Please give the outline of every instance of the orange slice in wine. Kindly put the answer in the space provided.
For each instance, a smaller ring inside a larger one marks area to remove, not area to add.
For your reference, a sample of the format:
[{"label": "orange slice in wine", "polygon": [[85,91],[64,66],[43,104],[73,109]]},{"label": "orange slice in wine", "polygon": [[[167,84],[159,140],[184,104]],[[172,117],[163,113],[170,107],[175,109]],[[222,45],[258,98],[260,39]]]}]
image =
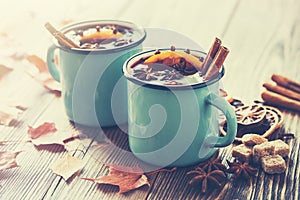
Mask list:
[{"label": "orange slice in wine", "polygon": [[98,31],[94,33],[89,35],[85,35],[81,37],[80,42],[97,41],[101,41],[109,39],[116,39],[122,36],[123,34],[119,32],[115,33],[114,34],[113,30],[109,29],[108,30],[104,30]]},{"label": "orange slice in wine", "polygon": [[185,60],[194,66],[194,67],[199,68],[201,67],[202,63],[198,58],[190,54],[184,53],[186,52],[180,52],[170,51],[168,52],[163,52],[159,54],[156,54],[150,57],[144,61],[144,64],[148,64],[155,63],[166,60],[166,59],[170,59],[176,61],[180,59],[180,58],[184,58]]}]

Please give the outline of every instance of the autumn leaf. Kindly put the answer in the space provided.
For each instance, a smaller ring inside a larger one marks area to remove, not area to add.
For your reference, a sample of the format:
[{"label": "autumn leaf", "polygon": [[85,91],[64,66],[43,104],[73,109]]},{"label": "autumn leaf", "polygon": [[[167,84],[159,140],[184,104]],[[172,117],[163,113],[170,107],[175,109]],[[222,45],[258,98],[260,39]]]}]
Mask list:
[{"label": "autumn leaf", "polygon": [[85,180],[93,181],[93,182],[101,184],[107,184],[114,185],[119,187],[119,193],[124,193],[138,188],[144,185],[146,185],[150,186],[147,176],[146,176],[141,168],[137,166],[133,167],[114,165],[116,164],[106,164],[106,165],[109,169],[109,173],[108,175],[97,178],[82,178]]},{"label": "autumn leaf", "polygon": [[64,146],[65,145],[64,141],[73,138],[77,137],[80,133],[74,133],[70,131],[58,131],[56,128],[54,123],[46,122],[39,126],[35,128],[34,128],[30,126],[28,128],[28,134],[31,139],[31,141],[34,145],[39,146],[41,145],[56,144]]},{"label": "autumn leaf", "polygon": [[28,131],[29,136],[33,139],[35,139],[39,137],[44,134],[47,134],[52,132],[56,132],[57,130],[54,123],[45,122],[45,123],[36,128],[34,128],[30,126],[27,128],[29,128]]},{"label": "autumn leaf", "polygon": [[16,158],[19,153],[21,153],[21,151],[17,152],[7,151],[0,151],[0,171],[7,169],[11,169],[12,168],[17,167],[19,166],[16,161]]},{"label": "autumn leaf", "polygon": [[43,59],[36,55],[28,55],[26,58],[28,62],[30,62],[32,64],[38,69],[39,73],[41,73],[48,72],[47,65],[45,61]]},{"label": "autumn leaf", "polygon": [[57,96],[61,96],[61,84],[54,80],[50,74],[49,74],[46,62],[43,59],[36,55],[28,55],[26,58],[28,62],[32,64],[37,68],[38,72],[38,74],[29,73],[29,75],[33,78],[38,82],[44,86],[47,90],[53,93]]},{"label": "autumn leaf", "polygon": [[12,69],[2,64],[0,64],[0,79],[10,72],[12,71]]},{"label": "autumn leaf", "polygon": [[56,174],[63,177],[66,181],[76,173],[79,174],[79,173],[83,168],[85,164],[83,161],[78,158],[72,156],[68,154],[67,154],[58,160],[50,166],[50,169]]},{"label": "autumn leaf", "polygon": [[12,121],[17,119],[20,114],[23,113],[24,110],[26,110],[26,108],[21,106],[3,105],[0,104],[0,125],[10,126]]},{"label": "autumn leaf", "polygon": [[50,91],[58,97],[62,96],[61,95],[61,84],[56,81],[51,77],[51,78],[46,79],[43,81],[43,85],[46,89]]}]

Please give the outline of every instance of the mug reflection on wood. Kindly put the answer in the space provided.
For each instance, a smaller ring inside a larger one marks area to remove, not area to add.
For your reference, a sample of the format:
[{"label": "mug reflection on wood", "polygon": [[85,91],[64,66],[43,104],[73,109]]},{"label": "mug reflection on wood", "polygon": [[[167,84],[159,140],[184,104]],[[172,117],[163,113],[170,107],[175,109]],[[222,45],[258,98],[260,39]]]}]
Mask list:
[{"label": "mug reflection on wood", "polygon": [[[134,54],[142,50],[142,43],[146,37],[146,33],[144,29],[136,25],[129,22],[112,20],[95,20],[71,24],[61,29],[61,32],[70,37],[81,47],[79,48],[68,48],[59,43],[55,40],[53,45],[49,47],[47,55],[47,63],[49,71],[55,80],[61,82],[62,86],[62,96],[66,112],[69,119],[74,122],[83,125],[96,127],[101,126],[107,127],[127,122],[127,94],[125,80],[122,80],[122,66],[125,60]],[[58,59],[60,71],[54,62],[54,51],[59,49]],[[110,34],[113,38],[105,38]]]},{"label": "mug reflection on wood", "polygon": [[[152,83],[138,79],[133,74],[132,66],[139,60],[154,54],[155,49],[134,55],[125,62],[123,68],[123,73],[127,79],[128,95],[128,128],[129,146],[134,155],[145,162],[162,167],[169,166],[185,166],[192,165],[198,162],[204,161],[210,158],[216,150],[217,147],[224,147],[230,145],[233,141],[236,135],[237,125],[235,114],[233,108],[222,98],[218,95],[219,91],[219,81],[222,77],[224,73],[224,65],[217,76],[209,81],[179,85],[165,85]],[[227,119],[228,125],[227,133],[225,137],[219,137],[218,120],[218,110],[224,113]],[[193,50],[191,54],[206,56],[203,52]],[[166,51],[164,48],[161,52]]]}]

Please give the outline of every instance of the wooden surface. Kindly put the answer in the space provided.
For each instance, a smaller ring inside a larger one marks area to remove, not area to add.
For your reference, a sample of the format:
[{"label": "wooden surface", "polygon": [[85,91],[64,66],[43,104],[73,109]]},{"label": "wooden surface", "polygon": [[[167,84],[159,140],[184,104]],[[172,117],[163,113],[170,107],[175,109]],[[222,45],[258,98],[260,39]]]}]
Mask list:
[{"label": "wooden surface", "polygon": [[[226,74],[223,80],[224,87],[230,96],[239,98],[246,102],[252,102],[260,99],[260,94],[263,90],[262,83],[269,82],[272,73],[278,73],[300,81],[300,7],[300,1],[294,0],[261,1],[257,0],[246,1],[234,0],[223,1],[219,0],[208,0],[180,1],[164,0],[92,1],[63,1],[54,0],[45,2],[32,0],[21,3],[15,0],[1,2],[0,15],[1,19],[0,26],[0,63],[15,68],[10,74],[0,80],[1,100],[9,98],[29,107],[11,127],[0,126],[0,140],[27,140],[27,125],[36,126],[46,121],[54,121],[59,128],[76,131],[67,119],[64,112],[61,98],[57,98],[46,90],[25,72],[32,66],[21,58],[23,54],[36,54],[45,59],[46,49],[51,43],[51,38],[42,25],[47,21],[51,22],[58,27],[70,21],[75,21],[91,19],[116,19],[132,21],[144,27],[171,29],[188,36],[201,45],[207,51],[215,36],[220,37],[224,43],[231,51],[225,63],[226,67]],[[12,143],[0,146],[1,151],[11,150],[15,151],[22,150],[17,160],[20,167],[0,172],[0,199],[299,199],[299,184],[300,164],[299,157],[300,115],[296,112],[283,110],[285,122],[279,133],[291,132],[295,134],[295,139],[287,141],[292,150],[287,164],[288,168],[286,172],[280,175],[266,175],[261,169],[251,185],[243,183],[237,184],[229,182],[221,189],[205,194],[201,194],[200,189],[187,184],[188,179],[185,174],[188,168],[180,169],[172,173],[160,173],[150,176],[151,188],[145,187],[123,195],[117,194],[117,187],[100,185],[80,179],[84,177],[96,177],[108,173],[103,163],[115,161],[126,163],[125,159],[110,151],[96,149],[97,155],[93,153],[92,145],[82,145],[80,151],[74,151],[74,155],[86,161],[84,169],[80,175],[66,182],[60,177],[52,173],[48,166],[67,153],[60,147],[55,145],[45,148],[37,148],[26,142]],[[126,135],[118,128],[104,129],[105,134],[115,145],[128,150]],[[230,158],[231,147],[220,150],[223,160]],[[98,130],[81,130],[91,137],[99,136]]]}]

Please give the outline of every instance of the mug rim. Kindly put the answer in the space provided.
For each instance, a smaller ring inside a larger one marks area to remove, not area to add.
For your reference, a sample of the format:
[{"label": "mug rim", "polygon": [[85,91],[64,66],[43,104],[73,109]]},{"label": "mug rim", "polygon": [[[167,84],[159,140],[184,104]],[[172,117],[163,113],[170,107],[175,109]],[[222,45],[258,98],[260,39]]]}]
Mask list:
[{"label": "mug rim", "polygon": [[128,26],[141,34],[140,38],[136,41],[126,45],[110,49],[92,49],[68,48],[59,44],[57,40],[54,37],[53,40],[54,45],[63,50],[71,52],[81,53],[85,54],[94,53],[110,53],[117,52],[125,50],[130,49],[139,45],[145,40],[147,34],[145,29],[142,27],[136,24],[129,21],[104,19],[106,20],[93,20],[81,21],[68,24],[60,28],[59,31],[64,32],[68,30],[77,27],[75,26],[86,25],[96,23],[109,23],[117,25],[121,25]]},{"label": "mug rim", "polygon": [[[132,74],[129,73],[127,67],[130,61],[143,54],[146,54],[151,52],[155,52],[156,50],[165,51],[170,50],[170,48],[160,48],[156,49],[146,50],[138,53],[130,57],[124,62],[122,70],[124,75],[126,79],[140,86],[154,89],[165,90],[180,90],[195,89],[204,87],[208,86],[217,82],[224,76],[225,72],[225,69],[223,64],[221,68],[221,69],[218,74],[218,75],[214,77],[214,78],[204,82],[191,84],[183,85],[162,85],[152,84],[148,82],[135,78]],[[206,55],[208,54],[204,52],[199,50],[192,50],[192,49],[189,51],[193,52],[197,52]],[[176,50],[180,50],[183,51],[186,49],[182,48],[176,48]]]}]

